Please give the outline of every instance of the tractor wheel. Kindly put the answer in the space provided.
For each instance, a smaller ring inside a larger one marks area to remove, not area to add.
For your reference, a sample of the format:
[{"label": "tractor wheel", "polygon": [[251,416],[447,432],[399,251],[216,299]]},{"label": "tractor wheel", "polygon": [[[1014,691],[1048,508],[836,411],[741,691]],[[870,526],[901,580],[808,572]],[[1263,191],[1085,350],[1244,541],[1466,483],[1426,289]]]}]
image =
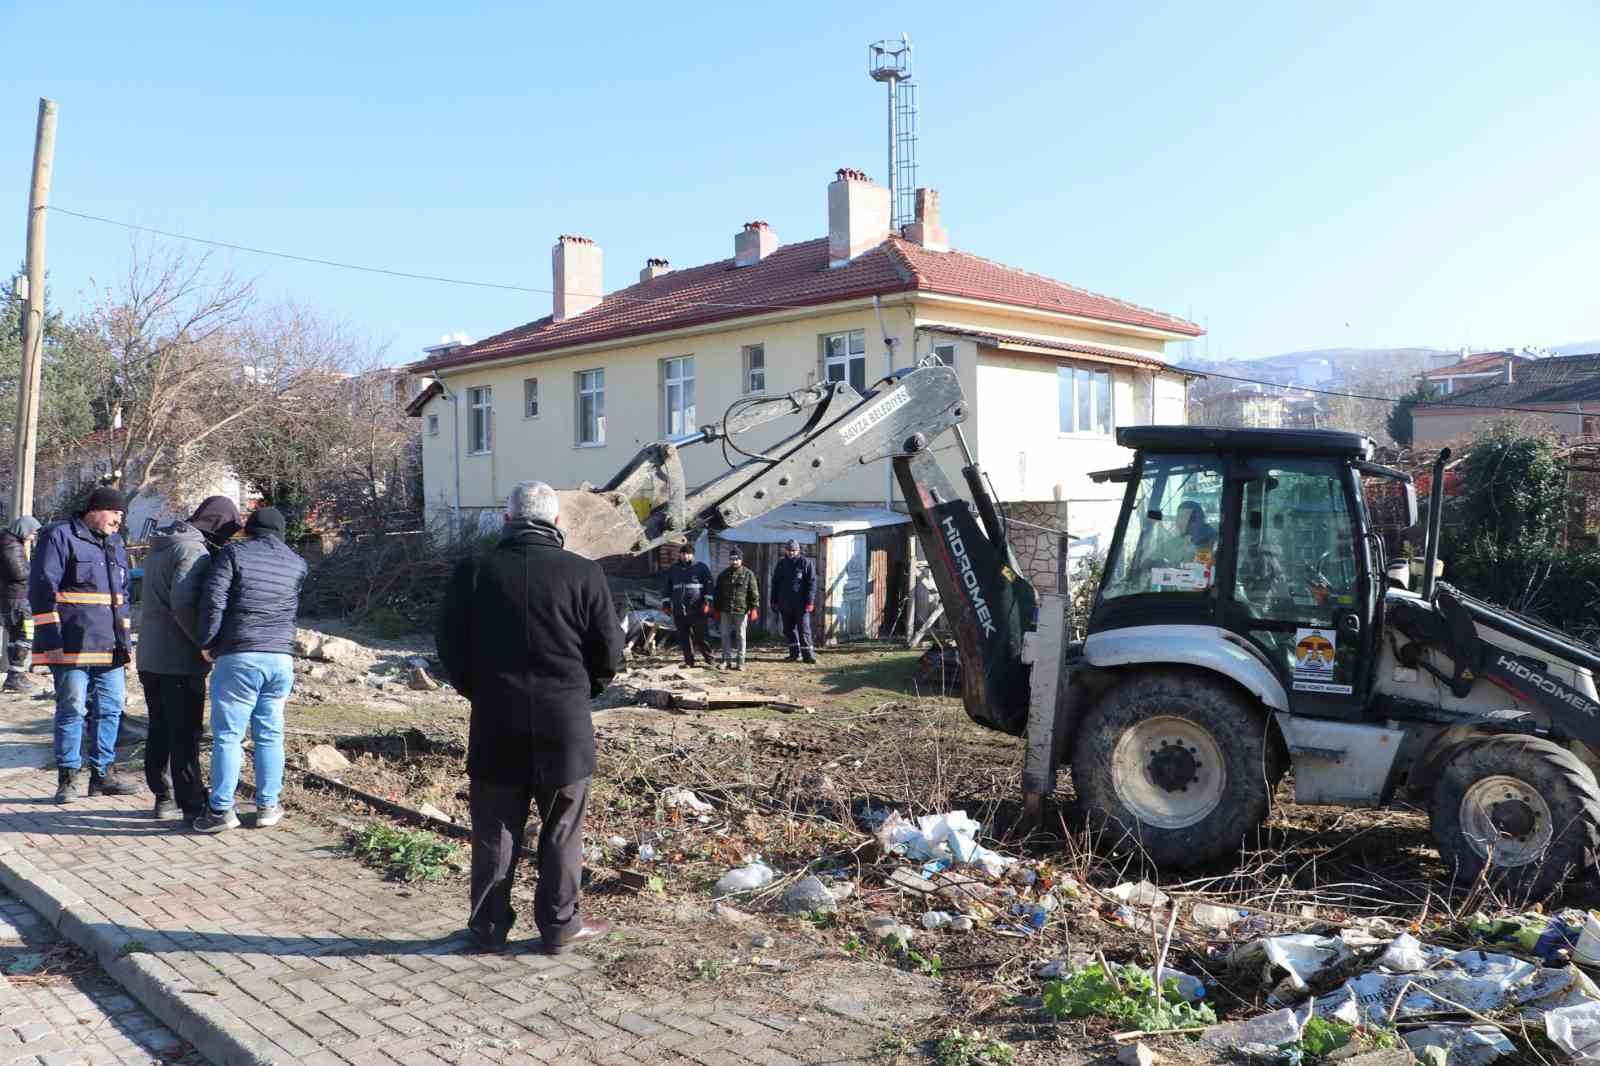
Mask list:
[{"label": "tractor wheel", "polygon": [[1520,735],[1484,735],[1464,741],[1446,755],[1431,800],[1431,826],[1443,860],[1461,885],[1475,882],[1488,866],[1490,883],[1530,901],[1542,900],[1560,885],[1571,872],[1587,872],[1600,850],[1600,789],[1591,770],[1567,749],[1545,739]]},{"label": "tractor wheel", "polygon": [[1176,869],[1199,864],[1239,850],[1268,814],[1270,783],[1281,775],[1279,751],[1268,736],[1264,714],[1247,697],[1220,680],[1194,672],[1164,671],[1135,675],[1104,694],[1086,716],[1073,747],[1072,776],[1077,796],[1092,819],[1112,833],[1132,835],[1157,865]]}]

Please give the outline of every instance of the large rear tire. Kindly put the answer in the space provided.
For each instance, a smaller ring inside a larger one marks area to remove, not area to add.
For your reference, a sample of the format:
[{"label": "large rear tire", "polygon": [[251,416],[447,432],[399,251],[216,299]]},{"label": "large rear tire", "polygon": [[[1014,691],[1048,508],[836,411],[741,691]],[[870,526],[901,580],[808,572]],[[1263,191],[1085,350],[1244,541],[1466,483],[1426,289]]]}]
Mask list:
[{"label": "large rear tire", "polygon": [[1093,822],[1113,835],[1131,835],[1159,867],[1184,868],[1231,854],[1252,838],[1267,814],[1272,783],[1281,775],[1279,752],[1268,736],[1265,716],[1256,704],[1228,683],[1199,672],[1164,670],[1132,676],[1104,694],[1086,716],[1075,742],[1071,771],[1077,795]]},{"label": "large rear tire", "polygon": [[1485,735],[1464,741],[1446,755],[1432,795],[1431,826],[1444,863],[1454,874],[1458,884],[1474,884],[1488,867],[1488,883],[1528,901],[1540,900],[1559,887],[1570,873],[1588,871],[1600,850],[1600,788],[1591,770],[1570,751],[1546,739],[1521,735]]}]

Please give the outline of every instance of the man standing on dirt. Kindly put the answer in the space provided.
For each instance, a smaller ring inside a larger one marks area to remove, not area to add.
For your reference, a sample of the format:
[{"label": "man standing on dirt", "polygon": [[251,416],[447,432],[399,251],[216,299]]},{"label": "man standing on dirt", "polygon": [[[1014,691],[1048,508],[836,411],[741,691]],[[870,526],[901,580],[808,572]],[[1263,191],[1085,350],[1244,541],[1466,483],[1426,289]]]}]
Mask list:
[{"label": "man standing on dirt", "polygon": [[42,525],[36,518],[26,515],[17,517],[0,535],[0,613],[5,635],[7,659],[9,668],[2,691],[27,694],[36,691],[36,686],[28,676],[31,654],[33,624],[28,600],[29,566],[28,553]]},{"label": "man standing on dirt", "polygon": [[708,667],[714,662],[709,644],[708,622],[713,584],[711,572],[706,565],[695,560],[693,546],[687,542],[679,548],[679,561],[667,571],[664,581],[665,608],[671,612],[686,666],[695,666],[697,650]]},{"label": "man standing on dirt", "polygon": [[81,774],[86,749],[90,769],[87,794],[126,795],[138,791],[135,785],[118,780],[112,769],[124,704],[126,664],[130,661],[129,562],[120,532],[127,504],[121,491],[103,485],[92,491],[81,513],[43,529],[30,566],[29,599],[35,626],[34,659],[51,667],[56,689],[54,752],[59,774],[55,802],[66,803],[85,794]]},{"label": "man standing on dirt", "polygon": [[210,568],[211,552],[220,550],[240,529],[240,515],[232,498],[215,495],[203,501],[188,521],[177,520],[158,530],[150,539],[150,550],[144,562],[137,671],[148,706],[149,730],[144,759],[145,780],[155,798],[153,816],[158,819],[182,817],[190,823],[206,811],[207,799],[199,764],[207,675],[211,667],[200,651],[198,604]]},{"label": "man standing on dirt", "polygon": [[545,953],[554,955],[609,932],[609,922],[582,918],[579,905],[583,855],[583,823],[595,767],[595,743],[589,705],[621,667],[623,639],[606,578],[598,563],[564,550],[557,493],[541,481],[516,484],[508,499],[502,540],[492,551],[457,565],[446,591],[436,634],[438,653],[452,684],[471,701],[468,761],[472,844],[469,933],[478,950],[504,951],[515,917],[510,898],[531,808],[536,804],[540,819],[534,915]]},{"label": "man standing on dirt", "polygon": [[197,627],[201,655],[213,665],[210,686],[213,743],[208,807],[191,825],[201,833],[214,834],[237,828],[240,823],[234,808],[247,728],[254,746],[256,829],[278,825],[284,815],[279,802],[284,770],[284,708],[295,681],[293,655],[299,595],[308,568],[304,560],[285,543],[286,519],[275,507],[258,507],[245,523],[246,540],[223,547],[213,560],[201,591]]},{"label": "man standing on dirt", "polygon": [[715,609],[720,612],[721,666],[738,671],[743,671],[746,654],[746,621],[758,619],[759,591],[755,575],[743,565],[742,552],[735,546],[730,553],[730,565],[718,576],[714,601]]},{"label": "man standing on dirt", "polygon": [[813,610],[816,580],[814,564],[802,554],[798,540],[791,539],[787,542],[785,555],[774,568],[770,594],[772,607],[780,613],[789,647],[788,662],[803,660],[806,664],[816,663],[810,629],[810,616]]}]

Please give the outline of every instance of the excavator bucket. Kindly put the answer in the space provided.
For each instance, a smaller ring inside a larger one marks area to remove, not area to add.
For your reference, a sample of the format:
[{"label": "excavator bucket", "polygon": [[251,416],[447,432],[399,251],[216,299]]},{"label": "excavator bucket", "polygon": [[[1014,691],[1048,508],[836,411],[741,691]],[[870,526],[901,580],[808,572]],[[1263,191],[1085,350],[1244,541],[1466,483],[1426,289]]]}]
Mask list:
[{"label": "excavator bucket", "polygon": [[565,536],[565,546],[567,550],[591,559],[632,553],[646,533],[631,501],[621,493],[577,489],[559,491],[559,525]]}]

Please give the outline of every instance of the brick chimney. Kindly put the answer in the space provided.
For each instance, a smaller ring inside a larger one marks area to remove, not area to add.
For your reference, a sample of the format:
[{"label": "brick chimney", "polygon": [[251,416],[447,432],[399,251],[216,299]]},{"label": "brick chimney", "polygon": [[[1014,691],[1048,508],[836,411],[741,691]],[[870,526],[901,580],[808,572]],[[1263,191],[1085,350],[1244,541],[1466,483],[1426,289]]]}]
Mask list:
[{"label": "brick chimney", "polygon": [[644,268],[640,271],[639,278],[640,282],[646,282],[669,272],[670,268],[668,260],[660,258],[648,258]]},{"label": "brick chimney", "polygon": [[735,235],[735,267],[746,267],[754,265],[774,252],[778,245],[776,234],[765,221],[758,220],[746,223],[742,231]]},{"label": "brick chimney", "polygon": [[846,168],[836,171],[836,180],[828,185],[829,253],[830,267],[842,266],[863,252],[879,245],[890,235],[891,217],[890,193],[888,189],[874,183],[861,171]]},{"label": "brick chimney", "polygon": [[948,232],[940,221],[939,194],[936,190],[918,187],[915,191],[915,221],[905,227],[904,236],[909,240],[931,251],[950,251]]},{"label": "brick chimney", "polygon": [[580,315],[601,303],[603,285],[602,266],[602,251],[590,238],[573,235],[561,235],[552,250],[553,288],[553,319],[558,322]]}]

